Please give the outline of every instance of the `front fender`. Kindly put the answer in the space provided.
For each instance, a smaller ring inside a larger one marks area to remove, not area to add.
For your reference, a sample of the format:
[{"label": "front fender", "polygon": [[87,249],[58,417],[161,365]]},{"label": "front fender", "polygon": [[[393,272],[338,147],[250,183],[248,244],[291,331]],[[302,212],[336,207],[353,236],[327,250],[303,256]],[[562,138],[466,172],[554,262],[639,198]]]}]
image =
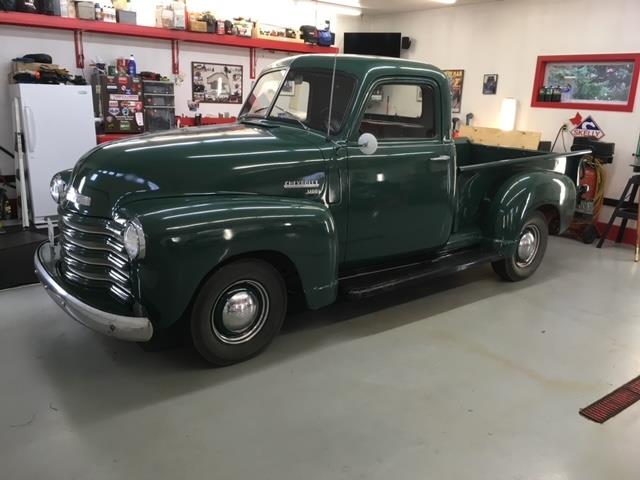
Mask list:
[{"label": "front fender", "polygon": [[334,301],[337,293],[337,255],[338,241],[333,219],[326,205],[308,200],[248,195],[211,195],[143,200],[132,203],[123,208],[122,214],[130,218],[136,216],[141,223],[146,237],[146,257],[135,264],[140,300],[156,324],[162,328],[170,325],[182,316],[204,278],[217,266],[231,258],[253,252],[276,252],[289,258],[297,270],[309,308],[318,308]]},{"label": "front fender", "polygon": [[542,207],[551,206],[555,208],[559,214],[560,234],[570,226],[576,205],[576,188],[570,178],[556,172],[544,170],[517,174],[509,178],[498,191],[492,201],[485,227],[485,236],[492,240],[494,248],[500,253],[509,256],[514,254],[519,234],[526,219],[535,211]]}]

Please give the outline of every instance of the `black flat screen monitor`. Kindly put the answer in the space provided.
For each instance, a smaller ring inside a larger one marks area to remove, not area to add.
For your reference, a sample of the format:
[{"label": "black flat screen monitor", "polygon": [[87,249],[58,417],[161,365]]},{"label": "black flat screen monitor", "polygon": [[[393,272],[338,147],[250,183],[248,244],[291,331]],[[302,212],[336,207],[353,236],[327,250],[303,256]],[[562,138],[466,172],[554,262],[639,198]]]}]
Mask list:
[{"label": "black flat screen monitor", "polygon": [[356,33],[344,33],[344,53],[349,54],[372,55],[377,56],[394,57],[399,58],[401,50],[401,33],[364,33],[358,32]]}]

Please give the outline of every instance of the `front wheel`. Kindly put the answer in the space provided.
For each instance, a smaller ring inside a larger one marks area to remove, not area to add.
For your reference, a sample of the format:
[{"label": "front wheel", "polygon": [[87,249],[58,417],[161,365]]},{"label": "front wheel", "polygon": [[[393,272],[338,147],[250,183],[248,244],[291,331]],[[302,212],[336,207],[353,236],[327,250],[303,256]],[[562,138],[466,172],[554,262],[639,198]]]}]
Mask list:
[{"label": "front wheel", "polygon": [[204,284],[195,301],[191,317],[191,334],[194,346],[201,356],[214,365],[223,366],[239,362],[255,356],[266,347],[280,330],[286,313],[287,303],[287,296],[285,284],[279,272],[272,265],[260,260],[246,259],[227,264],[214,273]]},{"label": "front wheel", "polygon": [[505,280],[514,282],[526,279],[536,271],[542,261],[546,250],[548,239],[548,225],[545,217],[541,212],[536,212],[526,220],[519,234],[516,252],[512,256],[492,263],[493,268],[496,273]]}]

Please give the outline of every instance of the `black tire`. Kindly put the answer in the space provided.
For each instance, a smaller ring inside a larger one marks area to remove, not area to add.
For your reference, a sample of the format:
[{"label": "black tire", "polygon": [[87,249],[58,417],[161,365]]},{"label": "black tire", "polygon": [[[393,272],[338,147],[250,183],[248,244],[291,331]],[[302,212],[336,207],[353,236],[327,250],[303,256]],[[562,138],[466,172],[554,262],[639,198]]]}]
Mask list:
[{"label": "black tire", "polygon": [[582,242],[585,244],[592,244],[599,238],[599,234],[595,226],[593,225],[588,225],[590,226],[586,227],[582,234]]},{"label": "black tire", "polygon": [[[194,303],[191,316],[191,335],[194,347],[205,360],[217,366],[223,366],[247,360],[261,352],[275,338],[283,323],[287,308],[287,296],[286,285],[278,271],[270,264],[261,260],[245,259],[225,265],[215,272],[203,285]],[[231,323],[235,323],[234,327],[230,327]],[[235,306],[237,310],[230,310]]]},{"label": "black tire", "polygon": [[[539,212],[534,212],[525,222],[518,238],[518,243],[526,235],[534,235],[536,242],[536,246],[533,252],[532,252],[524,258],[519,254],[520,248],[517,249],[516,253],[512,256],[492,263],[493,268],[496,273],[505,280],[513,282],[524,280],[532,275],[537,269],[541,263],[546,250],[548,239],[548,226],[545,216]],[[524,252],[529,252],[527,249],[523,249]]]}]

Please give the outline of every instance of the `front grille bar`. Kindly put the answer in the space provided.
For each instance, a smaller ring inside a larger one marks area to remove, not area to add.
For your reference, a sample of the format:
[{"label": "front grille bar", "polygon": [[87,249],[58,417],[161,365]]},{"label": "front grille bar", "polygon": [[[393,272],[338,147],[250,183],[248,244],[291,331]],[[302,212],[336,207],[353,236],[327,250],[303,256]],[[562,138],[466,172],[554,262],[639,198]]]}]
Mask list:
[{"label": "front grille bar", "polygon": [[62,233],[65,241],[77,246],[90,250],[97,250],[110,252],[119,256],[126,260],[124,253],[124,247],[113,243],[109,243],[109,239],[106,243],[102,243],[95,241],[91,241],[83,240],[75,238],[67,231],[63,230]]},{"label": "front grille bar", "polygon": [[129,260],[125,251],[122,235],[122,228],[119,223],[113,220],[101,219],[73,214],[62,214],[59,221],[61,245],[61,271],[68,280],[88,288],[104,289],[120,301],[129,302],[133,300],[131,285]]}]

